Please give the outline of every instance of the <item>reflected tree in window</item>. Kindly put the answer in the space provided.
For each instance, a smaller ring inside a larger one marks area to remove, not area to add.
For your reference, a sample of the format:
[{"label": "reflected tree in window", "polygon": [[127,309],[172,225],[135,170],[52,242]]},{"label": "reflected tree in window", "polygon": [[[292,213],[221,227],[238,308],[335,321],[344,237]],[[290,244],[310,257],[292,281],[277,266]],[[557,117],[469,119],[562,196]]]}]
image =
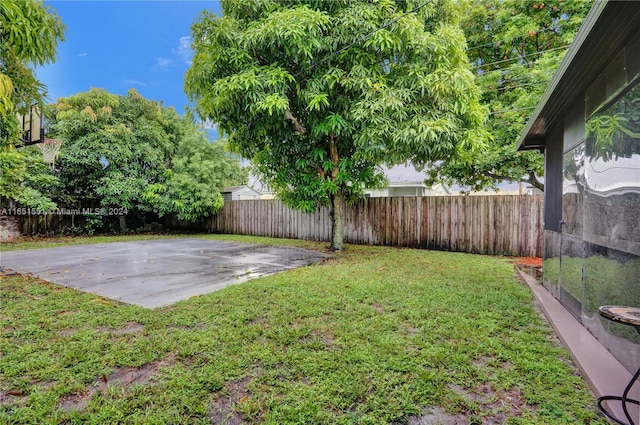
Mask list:
[{"label": "reflected tree in window", "polygon": [[604,108],[587,121],[586,130],[588,142],[587,147],[587,156],[596,159],[607,161],[621,157],[628,158],[635,154],[640,154],[640,85],[636,85],[612,105]]}]

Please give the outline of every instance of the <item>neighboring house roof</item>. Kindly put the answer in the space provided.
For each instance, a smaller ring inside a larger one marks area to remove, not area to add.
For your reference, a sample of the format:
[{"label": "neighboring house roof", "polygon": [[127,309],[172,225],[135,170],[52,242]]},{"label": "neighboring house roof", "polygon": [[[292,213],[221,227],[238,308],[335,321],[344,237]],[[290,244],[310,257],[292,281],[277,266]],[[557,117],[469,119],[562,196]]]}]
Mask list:
[{"label": "neighboring house roof", "polygon": [[640,1],[595,1],[593,6],[549,84],[541,100],[530,117],[517,145],[519,150],[536,149],[544,149],[546,135],[563,117],[564,112],[570,108],[613,60],[620,51],[640,29]]},{"label": "neighboring house roof", "polygon": [[259,196],[260,192],[257,191],[248,186],[235,186],[231,187],[223,188],[222,193],[229,193],[244,192],[248,191],[253,192]]},{"label": "neighboring house roof", "polygon": [[388,184],[389,187],[426,187],[426,186],[423,181],[390,181]]}]

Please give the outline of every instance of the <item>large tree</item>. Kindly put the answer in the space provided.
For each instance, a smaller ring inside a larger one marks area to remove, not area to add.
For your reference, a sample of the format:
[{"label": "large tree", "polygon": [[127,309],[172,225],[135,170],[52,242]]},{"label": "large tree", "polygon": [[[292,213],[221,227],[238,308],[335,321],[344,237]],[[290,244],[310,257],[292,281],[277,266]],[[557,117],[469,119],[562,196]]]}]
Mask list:
[{"label": "large tree", "polygon": [[[220,144],[211,144],[197,127],[187,119],[178,115],[173,108],[164,108],[156,102],[145,99],[132,89],[126,96],[115,95],[99,89],[59,99],[49,118],[53,135],[64,142],[56,165],[61,183],[55,195],[63,205],[125,209],[131,214],[154,213],[161,215],[176,214],[180,219],[193,220],[209,216],[222,206],[221,192],[225,186],[243,183],[246,177],[240,170],[239,161],[223,150]],[[121,231],[126,229],[126,215],[120,215]]]},{"label": "large tree", "polygon": [[16,115],[26,113],[33,104],[41,105],[46,89],[35,76],[34,67],[53,62],[56,56],[57,43],[63,39],[64,26],[53,10],[38,0],[0,1],[0,177],[0,196],[17,201],[20,205],[46,210],[56,205],[39,191],[37,183],[48,179],[51,184],[52,178],[42,173],[43,163],[29,153],[16,149],[22,134]]},{"label": "large tree", "polygon": [[222,141],[212,143],[208,142],[203,132],[192,126],[180,140],[171,160],[171,164],[160,181],[146,188],[143,196],[152,206],[154,211],[160,215],[175,214],[179,220],[193,221],[206,217],[223,206],[222,190],[226,187],[246,184],[248,179],[248,173],[246,169],[239,166],[239,159],[229,155]]},{"label": "large tree", "polygon": [[318,204],[331,204],[332,232],[331,249],[343,250],[342,202],[363,197],[363,186],[375,186],[384,180],[381,164],[391,165],[409,160],[418,165],[452,156],[472,157],[483,144],[484,135],[481,125],[485,116],[465,51],[464,35],[459,28],[457,10],[453,1],[439,0],[416,2],[386,0],[374,1],[306,1],[274,0],[256,1],[222,0],[223,17],[205,11],[192,29],[194,57],[186,76],[185,88],[201,117],[217,123],[237,153],[251,160],[261,180],[272,188],[284,202],[296,208],[312,212]]},{"label": "large tree", "polygon": [[460,4],[466,11],[463,27],[469,46],[468,54],[474,65],[478,83],[483,91],[482,101],[490,107],[491,113],[486,127],[491,136],[489,146],[485,154],[474,157],[472,161],[454,155],[445,160],[429,164],[427,171],[431,182],[444,181],[450,184],[456,183],[474,190],[494,188],[503,180],[514,182],[521,181],[543,190],[544,185],[540,178],[544,173],[542,156],[537,152],[516,152],[515,144],[530,114],[540,99],[547,85],[578,30],[591,5],[592,1],[532,0],[470,0]]}]

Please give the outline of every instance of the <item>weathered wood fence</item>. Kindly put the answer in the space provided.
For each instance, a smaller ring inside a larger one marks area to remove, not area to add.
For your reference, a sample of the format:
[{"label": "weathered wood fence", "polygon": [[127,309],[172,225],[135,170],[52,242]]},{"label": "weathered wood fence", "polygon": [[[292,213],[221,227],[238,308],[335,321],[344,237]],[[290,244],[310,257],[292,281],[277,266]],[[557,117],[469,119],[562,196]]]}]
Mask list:
[{"label": "weathered wood fence", "polygon": [[[345,207],[344,235],[346,243],[423,248],[497,255],[542,257],[543,196],[494,195],[490,196],[395,197],[364,199],[353,205]],[[243,201],[227,201],[221,211],[213,217],[201,223],[181,223],[175,220],[168,224],[175,228],[221,233],[325,241],[329,241],[331,226],[328,207],[321,207],[312,215],[290,209],[277,200],[247,200]]]},{"label": "weathered wood fence", "polygon": [[[364,199],[351,206],[345,205],[344,237],[346,243],[423,248],[495,255],[542,257],[543,196],[494,195],[490,196],[393,197]],[[244,201],[227,201],[222,210],[209,219],[196,223],[181,222],[174,217],[166,217],[163,224],[167,228],[192,231],[325,241],[329,241],[331,226],[328,207],[322,207],[312,214],[306,214],[289,208],[276,200],[248,200]],[[62,228],[72,226],[80,227],[85,225],[86,216],[53,215],[44,217],[38,216],[21,217],[22,234],[59,233]]]}]

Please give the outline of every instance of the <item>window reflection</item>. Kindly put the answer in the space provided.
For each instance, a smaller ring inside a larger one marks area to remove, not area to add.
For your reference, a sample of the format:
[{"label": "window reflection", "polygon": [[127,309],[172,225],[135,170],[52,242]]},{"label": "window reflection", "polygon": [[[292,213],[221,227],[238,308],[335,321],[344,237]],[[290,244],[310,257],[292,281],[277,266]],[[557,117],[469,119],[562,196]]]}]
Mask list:
[{"label": "window reflection", "polygon": [[563,234],[570,234],[582,237],[582,219],[584,214],[583,207],[584,179],[585,151],[585,144],[583,143],[568,152],[564,154],[563,163],[563,187],[562,206]]},{"label": "window reflection", "polygon": [[640,255],[640,224],[638,220],[638,212],[640,208],[640,85],[636,85],[615,101],[598,112],[587,121],[587,129],[586,156],[584,164],[585,192],[585,207],[584,240],[622,251]]}]

